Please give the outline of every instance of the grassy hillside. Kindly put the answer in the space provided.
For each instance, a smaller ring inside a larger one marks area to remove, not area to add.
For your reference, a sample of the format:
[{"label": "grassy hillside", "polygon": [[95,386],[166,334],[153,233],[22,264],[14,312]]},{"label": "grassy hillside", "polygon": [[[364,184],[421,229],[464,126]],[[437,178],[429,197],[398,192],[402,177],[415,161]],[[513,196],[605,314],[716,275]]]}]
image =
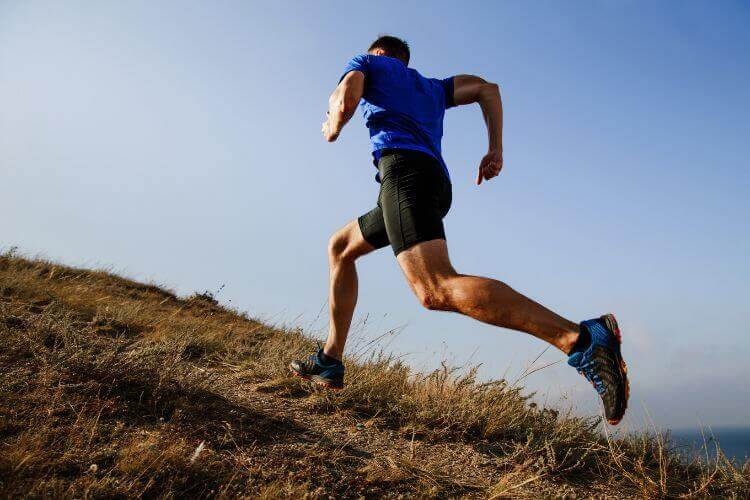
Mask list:
[{"label": "grassy hillside", "polygon": [[221,307],[206,294],[181,299],[168,291],[101,272],[81,270],[6,254],[0,258],[0,496],[144,496],[361,497],[437,496],[502,497],[576,496],[645,497],[689,495],[750,497],[750,463],[740,467],[720,459],[715,466],[682,463],[661,438],[646,435],[611,441],[601,434],[598,418],[579,418],[529,403],[519,390],[501,381],[479,384],[472,375],[444,369],[422,376],[384,355],[348,362],[347,387],[338,393],[321,392],[286,373],[289,358],[310,352],[313,342],[298,331],[275,330],[238,312]]}]

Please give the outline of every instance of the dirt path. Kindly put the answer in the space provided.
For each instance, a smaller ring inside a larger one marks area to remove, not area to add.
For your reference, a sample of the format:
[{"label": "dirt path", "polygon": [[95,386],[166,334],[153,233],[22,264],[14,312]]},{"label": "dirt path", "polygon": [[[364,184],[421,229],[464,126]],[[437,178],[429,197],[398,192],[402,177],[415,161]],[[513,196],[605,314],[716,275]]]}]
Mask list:
[{"label": "dirt path", "polygon": [[284,418],[293,423],[289,429],[298,429],[294,439],[281,439],[267,444],[267,453],[286,463],[290,470],[295,469],[295,462],[319,463],[315,473],[328,476],[323,482],[336,484],[336,491],[343,496],[397,496],[413,494],[416,489],[424,494],[486,498],[488,490],[498,497],[534,497],[550,495],[575,496],[575,490],[569,485],[555,484],[542,476],[531,476],[508,455],[508,451],[493,447],[492,443],[433,442],[422,439],[417,433],[390,429],[376,418],[362,418],[340,413],[324,413],[315,407],[315,398],[271,386],[264,382],[246,382],[236,375],[236,390],[228,397],[242,407],[252,407],[266,414]]}]

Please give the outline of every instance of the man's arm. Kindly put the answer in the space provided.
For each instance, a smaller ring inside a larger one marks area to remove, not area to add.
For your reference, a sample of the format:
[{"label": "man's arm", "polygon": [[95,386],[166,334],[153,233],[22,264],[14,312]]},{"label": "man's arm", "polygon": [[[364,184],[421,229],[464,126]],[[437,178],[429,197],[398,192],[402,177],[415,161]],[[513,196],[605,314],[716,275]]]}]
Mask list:
[{"label": "man's arm", "polygon": [[498,175],[503,167],[503,145],[502,140],[503,112],[499,86],[494,83],[490,83],[479,77],[471,75],[458,75],[453,78],[454,88],[454,101],[456,105],[462,105],[476,103],[480,105],[487,128],[489,141],[488,152],[483,158],[480,164],[477,176],[477,184],[481,184],[483,179],[488,180]]},{"label": "man's arm", "polygon": [[325,121],[322,126],[322,132],[324,137],[328,142],[332,142],[336,140],[345,124],[351,119],[363,94],[365,77],[364,73],[360,71],[350,71],[343,78],[331,95],[329,99],[329,104],[326,123]]}]

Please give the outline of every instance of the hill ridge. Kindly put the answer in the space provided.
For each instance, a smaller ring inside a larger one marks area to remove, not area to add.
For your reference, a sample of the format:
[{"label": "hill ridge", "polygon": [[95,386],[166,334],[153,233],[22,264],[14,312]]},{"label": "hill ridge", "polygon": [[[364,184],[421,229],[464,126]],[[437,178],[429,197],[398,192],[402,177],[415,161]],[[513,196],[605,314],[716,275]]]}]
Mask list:
[{"label": "hill ridge", "polygon": [[0,259],[0,495],[66,497],[97,496],[286,497],[520,497],[524,496],[641,497],[692,495],[750,496],[750,464],[738,465],[720,459],[715,466],[682,462],[658,436],[639,435],[613,441],[597,433],[600,419],[561,415],[555,410],[529,404],[519,389],[501,381],[479,385],[473,371],[461,372],[446,367],[429,374],[418,374],[381,352],[348,363],[347,388],[339,393],[323,392],[286,374],[286,362],[293,356],[309,353],[314,343],[299,330],[279,330],[218,304],[209,293],[180,298],[170,291],[103,272],[80,269],[6,253]]}]

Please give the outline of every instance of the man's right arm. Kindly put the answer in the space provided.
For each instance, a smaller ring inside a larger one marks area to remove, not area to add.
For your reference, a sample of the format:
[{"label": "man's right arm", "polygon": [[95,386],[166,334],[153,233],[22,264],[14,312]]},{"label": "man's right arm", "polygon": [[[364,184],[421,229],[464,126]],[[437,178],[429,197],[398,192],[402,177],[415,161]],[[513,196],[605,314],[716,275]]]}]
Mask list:
[{"label": "man's right arm", "polygon": [[453,78],[454,93],[453,91],[453,99],[456,105],[463,105],[476,103],[480,105],[488,131],[488,152],[483,158],[480,164],[477,176],[477,184],[481,184],[482,180],[489,180],[499,174],[503,167],[503,144],[502,140],[503,112],[499,86],[494,83],[490,83],[479,77],[471,75],[458,75]]},{"label": "man's right arm", "polygon": [[325,138],[328,142],[332,142],[337,139],[342,129],[351,118],[355,111],[364,92],[365,75],[362,71],[353,70],[344,75],[339,84],[329,98],[329,109],[327,113],[327,119],[322,126],[322,131]]}]

